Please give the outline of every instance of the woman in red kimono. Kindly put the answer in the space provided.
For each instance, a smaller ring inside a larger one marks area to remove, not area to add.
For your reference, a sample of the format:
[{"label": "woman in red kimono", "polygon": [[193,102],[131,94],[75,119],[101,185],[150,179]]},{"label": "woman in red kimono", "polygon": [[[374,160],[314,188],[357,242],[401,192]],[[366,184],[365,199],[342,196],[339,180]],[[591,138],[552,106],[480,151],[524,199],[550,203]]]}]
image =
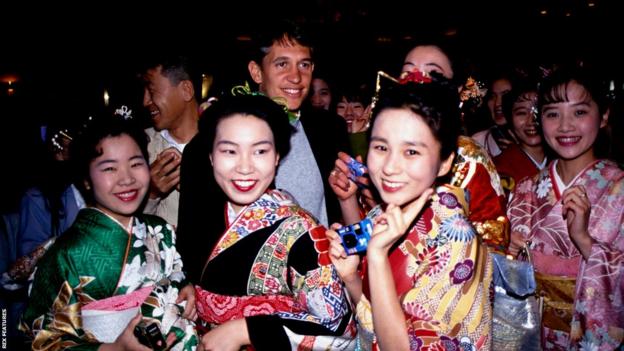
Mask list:
[{"label": "woman in red kimono", "polygon": [[355,328],[343,285],[330,261],[327,251],[329,244],[325,236],[325,228],[286,192],[274,188],[274,180],[279,162],[289,153],[292,128],[284,109],[265,95],[251,94],[220,99],[203,113],[197,135],[186,148],[183,156],[179,226],[180,253],[187,264],[191,280],[196,284],[197,309],[203,325],[209,329],[202,337],[199,349],[211,350],[216,346],[239,350],[242,346],[260,350],[351,350],[355,348]]},{"label": "woman in red kimono", "polygon": [[547,162],[546,156],[537,122],[537,84],[517,81],[513,89],[503,97],[503,111],[514,135],[518,141],[518,144],[511,144],[499,155],[493,159],[500,177],[503,187],[508,195],[519,181],[526,177],[534,175],[544,168]]},{"label": "woman in red kimono", "polygon": [[[368,216],[374,222],[372,235],[360,271],[358,255],[347,255],[337,231],[326,232],[331,241],[330,255],[355,305],[358,324],[358,343],[363,350],[490,350],[491,305],[489,289],[492,275],[492,265],[488,250],[465,215],[468,206],[462,188],[445,185],[454,160],[460,124],[457,93],[443,77],[426,84],[411,82],[382,90],[374,112],[367,163],[371,181],[384,202],[370,211]],[[349,182],[350,195],[342,201],[350,207],[355,200],[355,183]],[[333,178],[344,177],[349,171],[338,162]],[[335,224],[332,229],[339,229],[341,225]]]}]

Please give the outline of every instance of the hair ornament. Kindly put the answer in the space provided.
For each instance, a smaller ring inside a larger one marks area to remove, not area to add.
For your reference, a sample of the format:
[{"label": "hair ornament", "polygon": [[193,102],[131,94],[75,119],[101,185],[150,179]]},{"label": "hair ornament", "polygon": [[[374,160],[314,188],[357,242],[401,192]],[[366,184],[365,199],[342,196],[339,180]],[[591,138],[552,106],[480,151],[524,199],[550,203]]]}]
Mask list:
[{"label": "hair ornament", "polygon": [[463,104],[467,101],[473,101],[475,105],[480,105],[483,99],[486,95],[488,90],[482,82],[476,80],[472,77],[468,77],[467,80],[462,87],[460,91],[460,102],[459,107],[462,108]]},{"label": "hair ornament", "polygon": [[70,135],[68,129],[58,131],[54,136],[51,137],[51,142],[56,151],[59,152],[63,150],[64,148],[63,144],[60,142],[60,138],[63,138],[72,141],[73,139]]},{"label": "hair ornament", "polygon": [[377,74],[375,88],[375,92],[373,97],[371,101],[371,111],[375,109],[376,103],[378,102],[379,98],[379,93],[381,89],[381,78],[385,78],[395,83],[400,84],[401,84],[399,80],[391,76],[383,71],[378,71]]},{"label": "hair ornament", "polygon": [[433,80],[432,76],[427,72],[423,72],[417,69],[415,69],[409,72],[403,72],[399,78],[395,78],[388,74],[383,71],[378,71],[376,80],[375,89],[375,93],[372,99],[371,104],[371,110],[375,110],[374,109],[379,98],[379,93],[381,89],[381,83],[383,78],[387,79],[397,84],[404,85],[410,83],[420,84],[424,84],[431,83]]},{"label": "hair ornament", "polygon": [[[250,87],[248,82],[245,82],[245,85],[241,85],[235,86],[231,89],[231,93],[233,96],[244,95],[251,95],[256,96],[254,95],[266,96],[265,94],[259,91],[252,91]],[[283,108],[283,109],[287,114],[291,123],[295,122],[300,117],[300,113],[298,110],[296,113],[290,110],[287,105],[287,100],[282,97],[276,97],[271,99]]]},{"label": "hair ornament", "polygon": [[132,114],[132,110],[129,109],[126,105],[122,105],[121,107],[115,110],[114,115],[118,115],[122,117],[126,120],[130,119],[133,117]]},{"label": "hair ornament", "polygon": [[427,72],[423,72],[417,69],[415,69],[409,72],[403,72],[399,79],[399,84],[405,84],[411,82],[421,84],[431,83],[432,79],[431,75]]}]

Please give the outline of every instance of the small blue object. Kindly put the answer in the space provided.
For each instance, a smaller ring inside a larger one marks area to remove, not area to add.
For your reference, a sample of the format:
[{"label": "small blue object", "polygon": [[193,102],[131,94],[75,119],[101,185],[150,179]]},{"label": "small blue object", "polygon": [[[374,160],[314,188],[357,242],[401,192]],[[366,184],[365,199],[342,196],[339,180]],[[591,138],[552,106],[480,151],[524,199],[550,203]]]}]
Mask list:
[{"label": "small blue object", "polygon": [[347,254],[350,255],[365,252],[367,248],[367,246],[372,234],[372,221],[368,218],[365,219],[357,223],[339,228],[338,233],[341,238],[342,244]]},{"label": "small blue object", "polygon": [[356,178],[362,176],[367,173],[367,167],[353,158],[350,158],[350,160],[347,164],[348,167],[350,171],[348,175],[349,179],[357,183],[357,182]]}]

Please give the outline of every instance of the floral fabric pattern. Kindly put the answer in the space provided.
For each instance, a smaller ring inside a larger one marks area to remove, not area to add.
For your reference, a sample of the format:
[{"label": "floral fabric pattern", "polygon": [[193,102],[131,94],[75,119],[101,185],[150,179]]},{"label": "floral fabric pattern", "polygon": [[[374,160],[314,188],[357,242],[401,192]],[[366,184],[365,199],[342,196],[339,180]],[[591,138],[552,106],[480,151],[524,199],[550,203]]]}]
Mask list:
[{"label": "floral fabric pattern", "polygon": [[450,185],[461,188],[465,191],[464,213],[477,230],[477,233],[489,247],[496,251],[504,252],[508,246],[509,236],[509,228],[505,210],[505,194],[496,168],[488,153],[476,142],[471,137],[459,136],[457,143],[457,154],[453,165]]},{"label": "floral fabric pattern", "polygon": [[[531,242],[530,248],[536,271],[549,276],[575,278],[573,314],[567,331],[542,327],[544,349],[597,350],[612,350],[620,347],[624,339],[624,289],[621,283],[624,279],[624,173],[613,161],[599,160],[590,165],[570,185],[583,185],[591,204],[588,231],[594,242],[588,259],[584,260],[569,236],[566,223],[562,215],[561,192],[554,179],[555,166],[554,162],[535,176],[519,183],[510,202],[508,212],[512,230],[522,234],[526,240]],[[546,295],[544,299],[553,299],[556,297]]]},{"label": "floral fabric pattern", "polygon": [[[270,229],[266,237],[259,241],[247,280],[245,296],[227,296],[196,287],[197,307],[202,320],[216,325],[233,319],[262,316],[279,316],[279,330],[266,330],[266,333],[275,333],[274,337],[280,337],[279,333],[286,335],[292,348],[304,350],[351,350],[355,348],[355,322],[351,314],[343,284],[328,256],[329,243],[325,235],[326,229],[318,224],[312,216],[293,202],[286,194],[276,190],[269,190],[255,202],[243,209],[218,241],[207,262],[207,268],[220,257],[242,245],[245,238],[257,235],[260,230]],[[302,242],[308,242],[306,254],[311,253],[315,266],[306,271],[299,271],[292,266],[291,252],[294,246]],[[316,333],[306,336],[306,328],[301,322],[307,323],[317,331],[321,327],[326,328],[328,335]],[[295,331],[289,327],[290,323],[297,323],[299,328]]]},{"label": "floral fabric pattern", "polygon": [[[186,285],[181,259],[175,248],[175,234],[172,227],[160,218],[147,215],[134,217],[131,235],[116,221],[99,210],[88,208],[80,211],[75,223],[65,235],[58,240],[40,262],[32,287],[29,306],[24,316],[22,328],[34,338],[33,350],[58,350],[70,347],[82,349],[97,349],[101,344],[93,335],[82,329],[80,308],[88,303],[114,296],[129,294],[139,289],[153,286],[154,288],[141,307],[141,313],[149,323],[156,322],[164,336],[171,332],[177,336],[172,350],[194,350],[197,344],[193,323],[180,317],[185,305],[175,303],[179,290]],[[64,324],[68,319],[70,324]]]},{"label": "floral fabric pattern", "polygon": [[[464,215],[465,201],[462,189],[444,186],[436,189],[429,208],[425,209],[416,223],[396,249],[389,254],[396,290],[405,315],[411,350],[490,350],[491,309],[490,288],[493,270],[488,248],[481,243],[474,230]],[[370,303],[365,292],[356,308],[359,333],[359,343],[365,351],[376,348]],[[370,284],[365,275],[363,285]]]}]

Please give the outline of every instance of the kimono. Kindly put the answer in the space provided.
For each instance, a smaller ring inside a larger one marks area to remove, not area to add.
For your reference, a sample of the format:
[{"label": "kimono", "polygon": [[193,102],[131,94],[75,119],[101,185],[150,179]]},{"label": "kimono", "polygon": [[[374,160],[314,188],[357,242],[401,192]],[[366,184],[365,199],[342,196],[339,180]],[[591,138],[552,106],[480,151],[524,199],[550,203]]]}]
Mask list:
[{"label": "kimono", "polygon": [[318,224],[310,214],[301,208],[286,194],[276,190],[268,190],[257,200],[245,208],[231,221],[211,252],[204,267],[196,293],[198,313],[202,320],[214,326],[230,320],[245,318],[252,346],[256,350],[353,350],[355,346],[355,323],[348,303],[343,284],[330,260],[328,252],[329,242],[325,235],[326,229]]},{"label": "kimono", "polygon": [[461,135],[457,142],[457,154],[452,170],[452,177],[450,185],[464,189],[466,193],[466,199],[469,206],[465,213],[468,218],[484,241],[489,247],[498,252],[505,252],[509,242],[509,225],[505,211],[505,196],[498,173],[490,157],[484,149],[472,139]]},{"label": "kimono", "polygon": [[514,191],[508,210],[512,230],[521,233],[529,242],[538,284],[538,294],[543,296],[542,338],[545,349],[600,350],[613,350],[622,344],[624,337],[624,174],[613,161],[599,160],[586,167],[569,185],[583,185],[592,206],[588,226],[589,234],[594,241],[589,258],[585,261],[569,236],[566,222],[562,215],[561,195],[564,189],[559,189],[556,179],[556,160],[536,175],[520,182]]},{"label": "kimono", "polygon": [[[490,350],[492,314],[491,305],[491,290],[493,268],[489,248],[482,243],[475,230],[463,213],[467,206],[462,189],[445,186],[437,188],[430,205],[425,209],[403,240],[390,251],[389,258],[396,289],[405,317],[411,350],[427,351],[440,350]],[[367,281],[366,260],[363,264],[363,294],[356,308],[359,346],[364,350],[377,350],[368,285],[376,283]],[[373,218],[381,213],[380,207],[376,207],[368,215]]]},{"label": "kimono", "polygon": [[[502,152],[499,156],[495,157],[493,161],[501,179],[501,183],[507,195],[509,195],[517,183],[524,178],[532,176],[539,172],[541,168],[539,168],[523,150],[516,144],[511,144],[507,149]],[[547,163],[544,160],[542,167]]]},{"label": "kimono", "polygon": [[138,215],[132,219],[131,235],[113,218],[94,208],[87,208],[80,211],[73,225],[60,237],[38,263],[31,289],[29,304],[22,320],[22,329],[34,339],[32,345],[32,350],[97,350],[101,344],[92,333],[83,328],[82,307],[91,302],[115,296],[127,295],[145,287],[155,287],[141,306],[142,317],[149,323],[157,322],[164,337],[172,331],[178,338],[172,350],[194,350],[197,342],[193,324],[180,316],[184,309],[183,305],[175,304],[179,290],[187,284],[182,268],[182,262],[175,248],[175,234],[171,226],[159,217],[148,215]]}]

